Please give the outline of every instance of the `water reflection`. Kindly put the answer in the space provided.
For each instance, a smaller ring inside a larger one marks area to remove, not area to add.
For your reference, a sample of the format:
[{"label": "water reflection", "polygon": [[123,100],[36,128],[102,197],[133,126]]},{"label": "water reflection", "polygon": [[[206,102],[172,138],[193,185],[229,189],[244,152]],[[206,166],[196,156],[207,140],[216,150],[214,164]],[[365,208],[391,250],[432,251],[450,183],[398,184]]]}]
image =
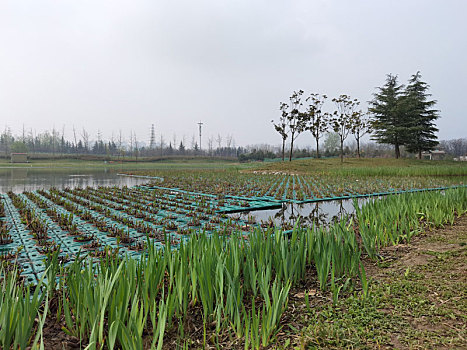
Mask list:
[{"label": "water reflection", "polygon": [[[300,219],[300,225],[310,227],[314,224],[319,225],[327,225],[341,220],[346,217],[350,217],[355,213],[354,202],[350,199],[340,200],[299,204],[291,203],[284,203],[281,209],[255,211],[230,214],[231,216],[246,219],[249,215],[254,217],[258,223],[264,223],[273,221],[276,226],[280,226],[284,228],[292,228],[296,221]],[[360,206],[369,199],[358,199],[358,205]]]},{"label": "water reflection", "polygon": [[11,190],[16,193],[35,190],[42,188],[47,189],[51,187],[63,188],[66,187],[70,188],[92,186],[90,187],[105,186],[132,186],[147,183],[147,179],[117,175],[117,171],[111,170],[105,168],[97,169],[63,168],[11,168],[9,169],[0,169],[0,193],[5,193]]}]

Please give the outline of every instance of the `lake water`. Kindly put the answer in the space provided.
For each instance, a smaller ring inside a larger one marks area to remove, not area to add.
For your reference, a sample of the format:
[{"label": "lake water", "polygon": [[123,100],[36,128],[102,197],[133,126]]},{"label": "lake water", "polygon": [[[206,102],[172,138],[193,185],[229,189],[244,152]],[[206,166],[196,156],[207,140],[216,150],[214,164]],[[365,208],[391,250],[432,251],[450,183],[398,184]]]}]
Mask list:
[{"label": "lake water", "polygon": [[[62,168],[9,168],[0,170],[0,193],[5,193],[11,190],[16,193],[54,187],[59,188],[64,188],[108,186],[133,186],[147,183],[149,179],[127,176],[121,176],[116,169]],[[352,200],[336,200],[321,202],[300,204],[284,203],[280,209],[266,210],[230,214],[230,216],[245,218],[249,215],[253,215],[258,223],[273,219],[276,225],[284,226],[284,224],[293,225],[299,217],[301,225],[308,226],[314,224],[325,225],[340,220],[344,217],[354,214],[355,210]],[[359,199],[359,205],[364,202],[369,199]]]},{"label": "lake water", "polygon": [[59,168],[6,168],[0,170],[0,193],[5,193],[11,190],[16,193],[35,190],[43,188],[47,189],[51,187],[64,188],[84,187],[89,186],[93,187],[102,186],[132,186],[147,183],[149,179],[117,175],[118,171],[113,169]]},{"label": "lake water", "polygon": [[[292,225],[299,219],[302,226],[312,226],[313,224],[322,225],[328,225],[331,223],[339,221],[346,216],[351,217],[355,212],[354,202],[351,198],[344,200],[338,200],[299,204],[291,203],[284,203],[280,209],[264,210],[255,211],[231,214],[228,216],[244,218],[245,220],[248,215],[254,216],[257,222],[265,222],[272,219],[276,225],[281,226],[288,225]],[[359,206],[371,199],[365,198],[361,198],[357,200]]]}]

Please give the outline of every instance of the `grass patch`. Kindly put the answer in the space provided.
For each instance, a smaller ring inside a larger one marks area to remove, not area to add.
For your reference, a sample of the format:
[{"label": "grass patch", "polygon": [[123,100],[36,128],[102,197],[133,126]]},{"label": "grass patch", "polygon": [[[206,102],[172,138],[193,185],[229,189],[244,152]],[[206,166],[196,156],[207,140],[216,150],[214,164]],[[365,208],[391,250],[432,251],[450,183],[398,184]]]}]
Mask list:
[{"label": "grass patch", "polygon": [[283,171],[304,174],[314,174],[319,173],[331,175],[337,175],[346,176],[350,175],[369,176],[467,176],[467,163],[463,162],[445,161],[435,161],[411,159],[371,158],[349,158],[345,159],[343,164],[340,163],[340,159],[334,158],[330,159],[310,159],[294,160],[291,162],[277,162],[265,164],[260,167],[261,170],[270,171]]},{"label": "grass patch", "polygon": [[345,159],[343,165],[338,158],[324,159],[298,159],[291,162],[253,163],[240,163],[233,159],[209,157],[155,157],[151,158],[127,159],[122,162],[117,159],[107,160],[96,158],[75,159],[71,158],[49,159],[32,159],[30,163],[23,164],[19,163],[12,164],[8,159],[0,159],[0,167],[11,168],[25,168],[36,167],[59,168],[74,167],[118,169],[126,171],[152,169],[215,169],[256,170],[270,172],[282,171],[290,173],[307,174],[321,174],[341,176],[461,176],[467,176],[467,163],[450,161],[436,161],[409,159],[375,158],[364,158],[360,159],[352,158]]},{"label": "grass patch", "polygon": [[[340,299],[335,306],[329,302],[316,305],[301,315],[298,321],[303,326],[291,337],[298,335],[296,343],[297,349],[339,349],[343,348],[366,349],[392,348],[403,349],[459,349],[465,347],[467,316],[467,276],[466,272],[467,250],[465,243],[467,236],[467,217],[463,216],[455,226],[430,232],[430,239],[422,238],[407,252],[394,256],[373,271],[370,297],[364,298],[361,294],[353,293]],[[414,264],[415,256],[427,255],[429,259]],[[299,303],[293,306],[298,309],[305,307]]]},{"label": "grass patch", "polygon": [[165,158],[141,159],[137,162],[133,160],[131,161],[127,160],[123,161],[113,160],[109,161],[101,159],[42,159],[38,160],[34,159],[27,163],[12,163],[4,159],[0,159],[0,168],[4,168],[8,169],[13,168],[37,168],[60,169],[66,168],[105,169],[113,169],[117,171],[152,170],[153,169],[176,169],[180,170],[201,169],[243,169],[253,166],[250,164],[241,164],[231,160],[212,158],[205,158],[188,157],[184,158]]}]

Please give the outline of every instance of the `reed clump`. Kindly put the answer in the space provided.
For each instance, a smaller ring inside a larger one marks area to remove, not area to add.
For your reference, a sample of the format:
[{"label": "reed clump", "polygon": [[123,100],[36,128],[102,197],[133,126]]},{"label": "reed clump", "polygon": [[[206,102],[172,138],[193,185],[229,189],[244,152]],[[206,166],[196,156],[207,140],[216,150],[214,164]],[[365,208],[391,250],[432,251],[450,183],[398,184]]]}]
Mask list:
[{"label": "reed clump", "polygon": [[[234,232],[227,237],[220,232],[192,234],[189,240],[182,240],[177,248],[173,250],[168,239],[160,250],[148,237],[145,247],[147,252],[138,259],[120,255],[118,251],[105,250],[98,260],[79,256],[67,266],[61,264],[58,250],[47,254],[46,270],[39,284],[33,287],[22,284],[18,274],[0,270],[2,293],[0,300],[0,346],[19,348],[40,344],[45,319],[60,323],[64,332],[78,339],[84,349],[161,349],[169,333],[181,347],[189,344],[188,331],[195,321],[200,326],[204,346],[219,346],[227,341],[231,344],[242,345],[247,349],[258,349],[272,344],[283,327],[282,316],[288,305],[290,290],[304,280],[306,275],[316,275],[320,289],[329,293],[335,303],[344,288],[357,288],[368,298],[369,284],[361,261],[364,254],[377,259],[380,247],[406,241],[423,229],[452,223],[455,217],[467,213],[467,189],[459,188],[440,192],[412,193],[390,196],[364,204],[357,212],[354,218],[347,218],[326,228],[315,226],[308,228],[296,227],[287,234],[277,229],[262,229],[258,226],[247,236]],[[48,302],[53,299],[55,303],[54,316],[48,310]]]}]

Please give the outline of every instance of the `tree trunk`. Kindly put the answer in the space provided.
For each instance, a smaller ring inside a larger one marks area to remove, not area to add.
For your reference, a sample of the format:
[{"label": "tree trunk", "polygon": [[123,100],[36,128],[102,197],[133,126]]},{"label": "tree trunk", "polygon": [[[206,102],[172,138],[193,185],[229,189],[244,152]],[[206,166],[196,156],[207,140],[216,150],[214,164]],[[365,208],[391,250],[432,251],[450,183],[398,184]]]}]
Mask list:
[{"label": "tree trunk", "polygon": [[343,163],[343,140],[341,137],[340,146],[340,153],[341,163]]},{"label": "tree trunk", "polygon": [[400,150],[399,145],[397,142],[395,145],[395,155],[396,159],[400,158]]},{"label": "tree trunk", "polygon": [[316,138],[316,152],[317,158],[320,158],[319,151],[319,138]]},{"label": "tree trunk", "polygon": [[418,156],[421,161],[422,158],[422,150],[420,149],[418,153]]},{"label": "tree trunk", "polygon": [[357,143],[357,154],[359,160],[360,158],[360,139],[358,138],[356,139]]},{"label": "tree trunk", "polygon": [[293,160],[292,159],[293,148],[294,138],[294,133],[292,133],[291,136],[291,146],[289,156],[289,161]]},{"label": "tree trunk", "polygon": [[286,160],[285,159],[285,144],[286,140],[287,139],[283,138],[282,147],[282,161]]}]

